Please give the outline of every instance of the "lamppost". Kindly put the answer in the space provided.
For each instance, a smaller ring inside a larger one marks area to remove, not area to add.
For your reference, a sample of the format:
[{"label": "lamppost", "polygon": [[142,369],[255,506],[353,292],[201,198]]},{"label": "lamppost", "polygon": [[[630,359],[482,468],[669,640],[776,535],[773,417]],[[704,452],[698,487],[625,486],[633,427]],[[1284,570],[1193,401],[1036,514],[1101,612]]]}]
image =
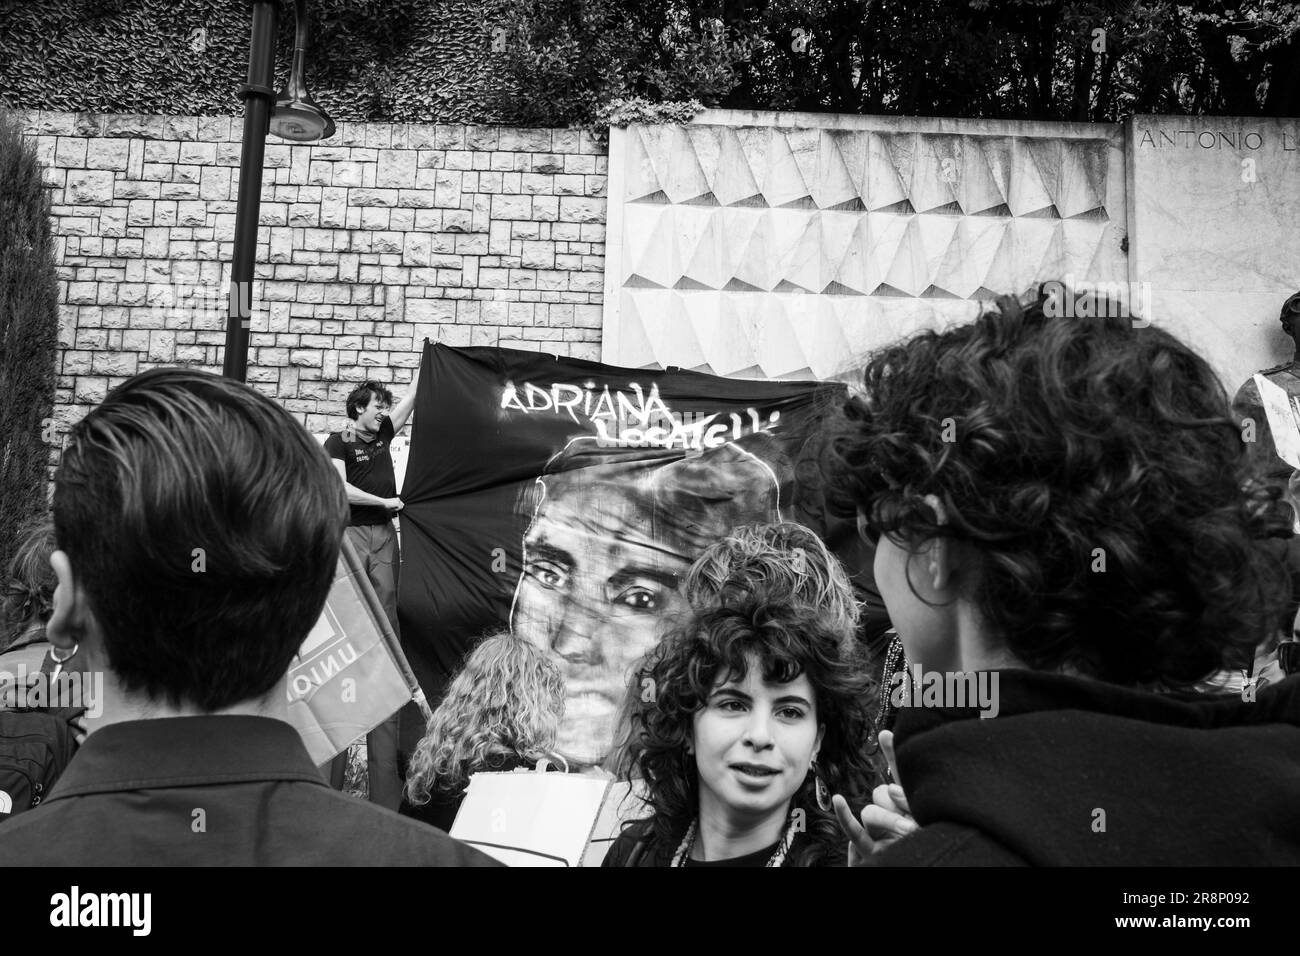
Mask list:
[{"label": "lamppost", "polygon": [[332,120],[312,101],[305,86],[305,58],[310,29],[305,0],[295,0],[295,49],[290,75],[278,95],[273,89],[278,0],[252,0],[252,29],[246,82],[237,91],[245,106],[230,288],[223,374],[242,382],[246,379],[248,345],[253,304],[252,292],[265,145],[267,132],[298,142],[308,142],[329,137],[336,131]]}]

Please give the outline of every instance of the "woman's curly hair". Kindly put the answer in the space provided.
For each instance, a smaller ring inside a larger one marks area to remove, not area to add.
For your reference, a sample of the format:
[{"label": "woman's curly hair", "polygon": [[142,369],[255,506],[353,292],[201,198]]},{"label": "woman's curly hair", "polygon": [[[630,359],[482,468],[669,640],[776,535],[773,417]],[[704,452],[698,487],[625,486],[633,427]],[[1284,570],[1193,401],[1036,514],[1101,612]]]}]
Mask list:
[{"label": "woman's curly hair", "polygon": [[44,516],[28,520],[19,530],[19,543],[6,569],[3,584],[3,599],[0,603],[0,653],[6,649],[34,627],[45,627],[53,613],[53,595],[58,582],[48,559],[57,548],[52,517]]},{"label": "woman's curly hair", "polygon": [[[649,827],[658,846],[676,848],[698,811],[699,793],[696,761],[685,751],[698,713],[717,684],[744,678],[750,658],[758,661],[764,681],[784,683],[806,674],[815,696],[816,720],[826,727],[817,759],[818,770],[832,793],[842,793],[856,812],[867,802],[875,777],[870,756],[872,683],[860,649],[831,618],[817,610],[750,594],[718,607],[695,610],[670,631],[641,662],[634,685],[655,690],[638,695],[632,717],[633,746],[629,755],[646,787],[646,799],[652,811]],[[828,865],[843,861],[846,843],[833,814],[817,807],[814,778],[811,772],[793,798],[793,807],[804,810],[809,840],[790,857],[793,866]]]},{"label": "woman's curly hair", "polygon": [[703,552],[688,571],[684,584],[685,595],[692,606],[701,607],[743,594],[765,594],[774,600],[783,597],[825,611],[851,636],[856,631],[861,612],[846,571],[814,531],[798,523],[786,522],[738,526]]},{"label": "woman's curly hair", "polygon": [[564,682],[557,668],[540,648],[506,633],[484,638],[474,648],[429,721],[426,732],[413,753],[406,782],[407,798],[415,805],[427,804],[434,792],[453,794],[463,790],[473,772],[498,769],[518,759],[530,763],[552,753],[565,705]]},{"label": "woman's curly hair", "polygon": [[[939,537],[965,542],[982,554],[981,566],[966,595],[993,635],[1027,666],[1039,670],[1070,670],[1116,684],[1186,687],[1216,669],[1242,665],[1273,627],[1290,588],[1282,567],[1261,545],[1260,538],[1287,533],[1277,487],[1249,479],[1241,431],[1217,375],[1202,358],[1167,332],[1114,318],[1065,319],[1005,297],[974,323],[940,333],[929,331],[873,355],[864,373],[864,394],[849,401],[826,462],[834,509],[845,515],[861,510],[874,530],[911,543]],[[943,504],[945,523],[920,498],[932,494]]]}]

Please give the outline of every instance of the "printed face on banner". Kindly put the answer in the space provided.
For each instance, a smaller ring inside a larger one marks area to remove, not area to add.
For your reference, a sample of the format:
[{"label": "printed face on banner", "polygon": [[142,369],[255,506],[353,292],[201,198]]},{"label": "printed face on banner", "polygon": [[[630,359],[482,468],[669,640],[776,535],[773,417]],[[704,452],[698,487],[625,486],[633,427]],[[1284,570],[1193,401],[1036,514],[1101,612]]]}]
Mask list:
[{"label": "printed face on banner", "polygon": [[606,486],[595,496],[562,492],[544,501],[524,542],[524,571],[518,586],[513,626],[515,634],[551,650],[566,682],[566,709],[557,747],[564,755],[588,764],[601,760],[613,737],[615,721],[632,665],[657,641],[662,620],[686,607],[679,587],[691,561],[668,550],[653,538],[649,512],[639,503]]},{"label": "printed face on banner", "polygon": [[691,563],[707,546],[739,524],[779,519],[777,482],[771,470],[757,458],[732,446],[692,459],[667,459],[659,463],[596,464],[539,479],[541,498],[523,542],[523,572],[515,593],[511,624],[514,634],[549,650],[566,681],[566,708],[556,748],[568,759],[587,764],[598,763],[608,754],[632,669],[688,604],[680,588]]}]

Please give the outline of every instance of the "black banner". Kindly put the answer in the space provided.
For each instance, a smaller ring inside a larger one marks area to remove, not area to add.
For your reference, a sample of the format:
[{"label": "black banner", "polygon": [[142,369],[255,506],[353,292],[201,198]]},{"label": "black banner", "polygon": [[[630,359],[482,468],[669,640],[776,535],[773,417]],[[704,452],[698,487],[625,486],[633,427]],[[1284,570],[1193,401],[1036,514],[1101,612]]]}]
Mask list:
[{"label": "black banner", "polygon": [[403,558],[399,599],[402,642],[427,695],[435,701],[475,639],[503,627],[550,649],[570,688],[559,750],[582,764],[597,761],[608,746],[629,668],[662,632],[663,622],[685,604],[678,586],[694,557],[736,525],[785,519],[806,523],[852,559],[852,529],[829,526],[823,514],[817,461],[825,415],[845,400],[841,384],[740,381],[680,370],[634,370],[528,352],[484,347],[459,349],[426,342],[401,514]]}]

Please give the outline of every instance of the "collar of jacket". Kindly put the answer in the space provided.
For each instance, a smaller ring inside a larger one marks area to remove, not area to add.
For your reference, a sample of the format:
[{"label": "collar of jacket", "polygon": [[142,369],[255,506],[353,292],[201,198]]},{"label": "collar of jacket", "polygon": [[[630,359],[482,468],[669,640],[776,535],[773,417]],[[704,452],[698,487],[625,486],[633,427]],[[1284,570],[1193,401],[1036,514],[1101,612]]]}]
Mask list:
[{"label": "collar of jacket", "polygon": [[282,721],[266,717],[225,715],[145,719],[112,724],[90,734],[55,785],[46,801],[95,793],[212,784],[275,780],[298,781],[327,785],[311,761],[296,729]]}]

